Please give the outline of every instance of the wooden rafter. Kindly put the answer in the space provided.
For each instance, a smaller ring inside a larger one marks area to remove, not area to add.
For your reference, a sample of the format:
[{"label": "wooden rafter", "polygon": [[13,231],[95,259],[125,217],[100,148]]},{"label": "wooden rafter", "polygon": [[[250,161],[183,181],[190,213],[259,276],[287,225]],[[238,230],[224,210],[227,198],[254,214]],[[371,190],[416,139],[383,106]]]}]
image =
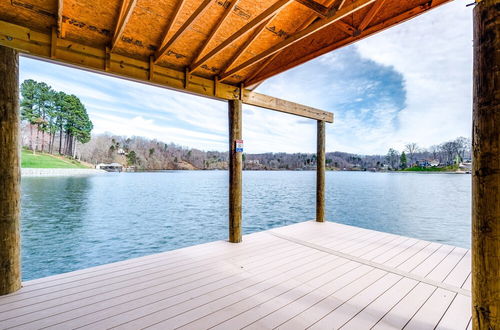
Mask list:
[{"label": "wooden rafter", "polygon": [[226,20],[231,12],[232,12],[239,0],[233,0],[225,11],[222,16],[218,21],[213,29],[211,30],[209,35],[200,48],[197,52],[197,53],[193,58],[192,64],[198,61],[208,45],[213,38],[219,30],[220,28]]},{"label": "wooden rafter", "polygon": [[219,81],[223,81],[229,77],[226,73],[249,47],[252,43],[265,29],[266,25],[276,16],[273,15],[256,28],[254,32],[251,37],[247,40],[245,42],[237,51],[230,60],[226,63],[219,76]]},{"label": "wooden rafter", "polygon": [[161,56],[163,56],[168,49],[186,32],[193,23],[209,6],[212,2],[212,0],[204,0],[197,8],[195,11],[184,23],[176,32],[155,54],[155,62],[157,62]]},{"label": "wooden rafter", "polygon": [[[254,78],[268,66],[281,52],[281,51],[271,56],[261,63],[256,70],[249,75],[246,80],[245,84]],[[330,0],[324,5],[332,12],[335,10],[340,10],[346,0]],[[311,25],[319,17],[317,14],[313,14],[300,26],[296,30],[295,32],[301,31]],[[251,88],[256,88],[254,83]]]},{"label": "wooden rafter", "polygon": [[252,30],[280,10],[285,6],[295,0],[279,0],[251,21],[245,25],[232,35],[219,45],[212,50],[198,61],[191,66],[189,71],[192,72],[199,68],[199,67],[212,58],[231,45],[240,38],[247,33]]},{"label": "wooden rafter", "polygon": [[363,19],[358,28],[359,31],[363,31],[370,23],[377,14],[382,7],[386,0],[377,0],[372,6],[367,14]]},{"label": "wooden rafter", "polygon": [[329,13],[329,9],[325,6],[313,0],[294,0],[297,2],[314,11],[318,16],[323,17],[327,17]]},{"label": "wooden rafter", "polygon": [[60,38],[64,38],[65,36],[65,30],[63,26],[63,15],[64,1],[62,0],[58,0],[57,15],[57,32]]},{"label": "wooden rafter", "polygon": [[288,38],[263,52],[246,61],[225,74],[230,76],[259,62],[291,46],[299,41],[324,28],[337,22],[343,18],[374,2],[375,0],[358,0],[335,12],[335,14],[329,18],[323,19],[314,23],[307,28],[292,35]]},{"label": "wooden rafter", "polygon": [[122,0],[122,4],[120,10],[112,41],[110,49],[113,51],[117,43],[121,38],[125,29],[125,27],[129,20],[137,3],[137,0]]},{"label": "wooden rafter", "polygon": [[[219,82],[214,89],[214,80],[177,70],[156,65],[151,68],[149,60],[141,60],[113,53],[107,53],[101,48],[97,48],[64,39],[57,38],[56,33],[46,32],[40,32],[0,20],[0,30],[9,35],[16,36],[12,39],[0,38],[0,46],[10,47],[28,55],[40,59],[48,59],[65,65],[81,67],[83,62],[86,69],[123,78],[198,95],[223,100],[231,100],[240,99],[244,103],[268,109],[328,122],[333,122],[333,114],[329,112],[273,97],[245,90],[241,91],[239,87]],[[155,71],[151,76],[151,69]]]},{"label": "wooden rafter", "polygon": [[[437,3],[429,2],[406,11],[398,15],[370,27],[360,32],[360,34],[356,36],[350,36],[326,46],[311,53],[297,59],[289,62],[284,66],[271,70],[260,76],[254,75],[245,81],[245,86],[253,86],[277,74],[290,69],[310,60],[336,49],[350,44],[358,40],[377,32],[382,31],[394,25],[398,24],[440,5],[445,2]],[[260,73],[264,71],[261,70]]]},{"label": "wooden rafter", "polygon": [[178,1],[171,18],[169,20],[167,26],[163,35],[160,44],[159,42],[160,47],[159,47],[161,50],[167,41],[167,38],[171,29],[176,21],[177,21],[179,14],[185,2],[185,0],[178,0]]},{"label": "wooden rafter", "polygon": [[351,25],[341,20],[337,21],[339,22],[336,22],[335,26],[347,34],[353,36],[351,35],[359,34],[360,31]]}]

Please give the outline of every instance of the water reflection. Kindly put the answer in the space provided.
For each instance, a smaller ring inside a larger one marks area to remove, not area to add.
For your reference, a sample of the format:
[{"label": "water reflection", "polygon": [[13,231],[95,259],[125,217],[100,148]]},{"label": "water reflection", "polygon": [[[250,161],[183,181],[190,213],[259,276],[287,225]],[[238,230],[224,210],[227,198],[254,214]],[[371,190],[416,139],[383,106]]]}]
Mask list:
[{"label": "water reflection", "polygon": [[[30,279],[173,249],[209,241],[227,239],[227,215],[228,173],[223,171],[173,171],[154,173],[111,173],[107,175],[86,177],[22,178],[22,232],[23,280]],[[327,172],[327,218],[334,221],[434,241],[469,247],[470,217],[470,176],[466,175]],[[315,215],[315,172],[276,172],[244,172],[243,202],[244,234],[312,219]]]}]

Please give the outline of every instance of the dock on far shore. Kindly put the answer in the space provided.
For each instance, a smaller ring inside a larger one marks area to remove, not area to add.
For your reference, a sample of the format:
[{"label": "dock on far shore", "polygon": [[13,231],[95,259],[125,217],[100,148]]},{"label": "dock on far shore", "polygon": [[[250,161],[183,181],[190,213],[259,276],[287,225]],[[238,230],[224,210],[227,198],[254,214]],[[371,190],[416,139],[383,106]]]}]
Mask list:
[{"label": "dock on far shore", "polygon": [[96,330],[112,328],[125,329],[206,329],[214,327],[218,329],[306,329],[467,329],[471,328],[470,250],[452,246],[329,222],[321,223],[311,221],[246,235],[240,244],[218,241],[25,282],[21,291],[0,297],[0,324],[2,329],[68,329],[79,328]]}]

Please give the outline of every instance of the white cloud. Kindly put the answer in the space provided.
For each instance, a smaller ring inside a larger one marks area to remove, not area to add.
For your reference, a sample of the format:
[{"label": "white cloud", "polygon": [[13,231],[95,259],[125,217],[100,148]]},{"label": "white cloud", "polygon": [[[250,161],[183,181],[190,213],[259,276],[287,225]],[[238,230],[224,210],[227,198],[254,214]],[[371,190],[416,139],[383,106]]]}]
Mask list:
[{"label": "white cloud", "polygon": [[393,142],[391,146],[402,147],[405,142],[414,141],[423,146],[427,146],[460,136],[470,136],[471,128],[472,84],[472,7],[465,7],[467,1],[457,0],[416,18],[407,23],[395,27],[358,43],[357,48],[362,56],[384,65],[390,65],[404,76],[407,94],[406,108],[398,114],[399,126],[397,131],[391,132],[390,137]]}]

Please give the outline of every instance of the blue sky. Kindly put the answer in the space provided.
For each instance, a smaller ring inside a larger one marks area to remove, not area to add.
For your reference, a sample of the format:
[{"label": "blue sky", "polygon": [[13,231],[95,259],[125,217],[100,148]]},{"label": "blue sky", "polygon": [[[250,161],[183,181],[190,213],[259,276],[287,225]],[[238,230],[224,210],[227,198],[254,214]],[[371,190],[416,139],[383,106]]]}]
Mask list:
[{"label": "blue sky", "polygon": [[[472,7],[465,8],[466,1],[456,0],[410,21],[349,46],[323,56],[268,80],[258,87],[257,91],[334,112],[335,123],[327,126],[327,151],[342,151],[365,154],[386,153],[390,147],[402,150],[405,143],[414,142],[425,147],[461,136],[470,137],[472,94]],[[205,150],[227,150],[227,105],[222,102],[123,80],[26,58],[21,58],[21,81],[29,78],[46,82],[54,88],[79,96],[86,106],[95,128],[94,133],[109,133],[131,136],[143,136]],[[315,121],[245,105],[243,121],[243,135],[246,152],[315,152]]]}]

